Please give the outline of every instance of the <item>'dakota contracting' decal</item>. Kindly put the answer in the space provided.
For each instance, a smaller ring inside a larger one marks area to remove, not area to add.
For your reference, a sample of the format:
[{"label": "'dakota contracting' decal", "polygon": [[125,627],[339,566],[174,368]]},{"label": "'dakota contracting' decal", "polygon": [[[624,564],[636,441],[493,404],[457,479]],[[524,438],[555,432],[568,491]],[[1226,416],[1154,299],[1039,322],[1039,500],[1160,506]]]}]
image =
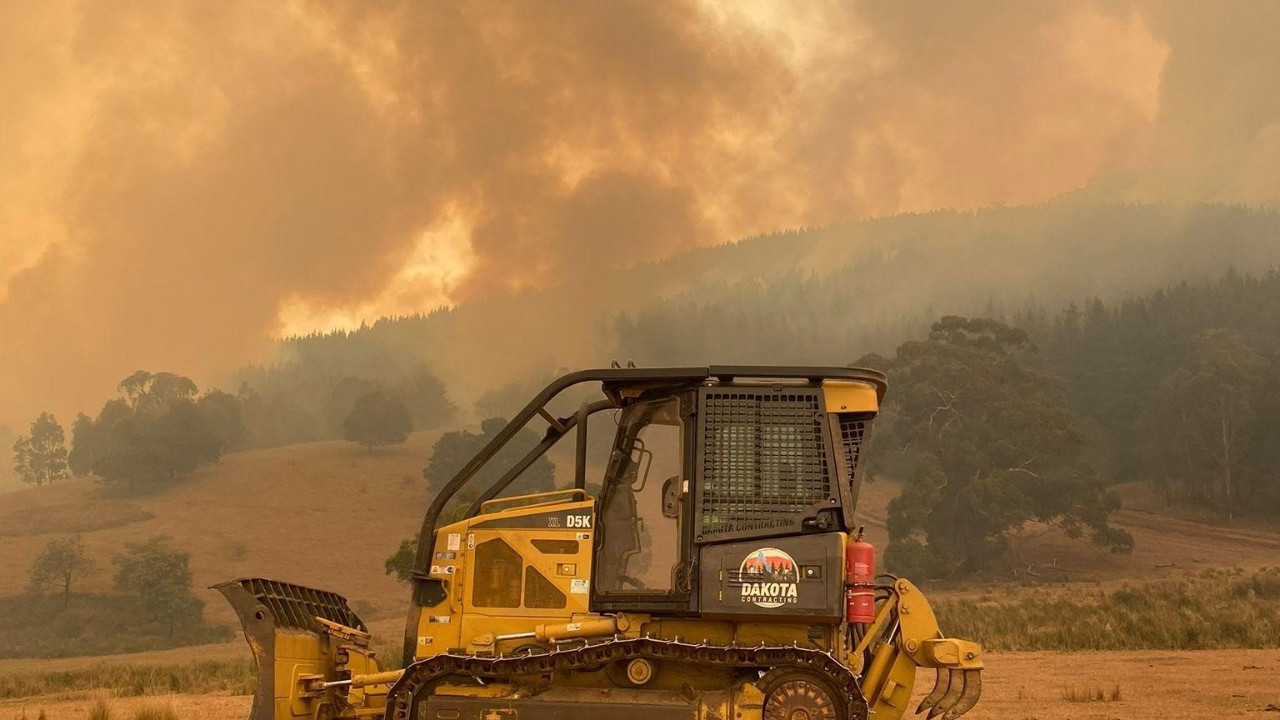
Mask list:
[{"label": "'dakota contracting' decal", "polygon": [[739,570],[739,578],[742,584],[741,591],[741,601],[765,608],[775,608],[798,602],[797,584],[799,576],[797,567],[792,557],[784,551],[774,548],[760,548],[748,554],[741,564]]}]

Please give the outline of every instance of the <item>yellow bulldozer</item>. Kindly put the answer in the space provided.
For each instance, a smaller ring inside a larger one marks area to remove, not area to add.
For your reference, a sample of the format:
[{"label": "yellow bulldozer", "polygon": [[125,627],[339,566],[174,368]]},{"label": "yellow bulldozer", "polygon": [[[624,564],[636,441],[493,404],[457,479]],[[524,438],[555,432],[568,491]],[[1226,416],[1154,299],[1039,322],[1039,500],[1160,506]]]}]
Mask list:
[{"label": "yellow bulldozer", "polygon": [[[874,573],[874,550],[860,537],[856,509],[869,431],[887,387],[885,375],[872,370],[831,367],[714,366],[690,368],[610,368],[570,373],[548,385],[439,491],[424,516],[416,548],[402,669],[391,669],[372,652],[368,630],[340,595],[264,578],[242,579],[217,586],[236,610],[257,663],[259,680],[249,720],[380,718],[388,720],[856,720],[900,718],[909,707],[917,668],[936,669],[937,682],[915,711],[951,720],[973,708],[980,694],[981,650],[974,642],[943,636],[927,598],[909,580]],[[508,490],[527,469],[563,438],[576,439],[573,487],[512,497]],[[537,420],[547,423],[542,442],[482,488],[472,481],[518,433]],[[603,477],[589,477],[587,419],[608,411],[617,424]],[[556,398],[577,398],[591,392],[575,412],[560,418],[547,409]],[[457,498],[473,498],[457,522],[440,523]]]}]

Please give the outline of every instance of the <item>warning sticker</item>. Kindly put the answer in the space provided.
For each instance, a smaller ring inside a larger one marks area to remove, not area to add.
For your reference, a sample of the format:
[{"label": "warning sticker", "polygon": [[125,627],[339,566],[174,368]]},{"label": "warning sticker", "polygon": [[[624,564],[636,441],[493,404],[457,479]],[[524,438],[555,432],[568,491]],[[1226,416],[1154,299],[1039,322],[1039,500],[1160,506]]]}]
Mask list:
[{"label": "warning sticker", "polygon": [[589,584],[587,579],[572,579],[570,587],[571,594],[587,594],[589,591]]},{"label": "warning sticker", "polygon": [[447,539],[447,550],[452,551],[457,551],[460,549],[461,541],[461,535],[457,533],[449,533]]},{"label": "warning sticker", "polygon": [[575,538],[580,541],[585,540],[589,540],[592,534],[589,533],[581,532],[575,534]]},{"label": "warning sticker", "polygon": [[475,534],[470,532],[467,536],[467,546],[469,550],[474,549],[475,545]]},{"label": "warning sticker", "polygon": [[429,623],[449,624],[451,621],[451,616],[429,616]]}]

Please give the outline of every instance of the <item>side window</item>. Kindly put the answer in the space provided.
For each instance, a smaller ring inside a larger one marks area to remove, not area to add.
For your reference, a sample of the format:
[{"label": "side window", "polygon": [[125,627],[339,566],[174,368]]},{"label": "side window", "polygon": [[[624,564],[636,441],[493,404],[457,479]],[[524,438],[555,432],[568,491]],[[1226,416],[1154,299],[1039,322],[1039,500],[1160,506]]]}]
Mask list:
[{"label": "side window", "polygon": [[635,408],[623,422],[616,453],[606,483],[601,530],[604,534],[596,581],[599,592],[623,594],[650,593],[666,594],[674,588],[673,574],[680,561],[680,523],[682,508],[679,498],[684,486],[683,453],[684,432],[677,398]]}]

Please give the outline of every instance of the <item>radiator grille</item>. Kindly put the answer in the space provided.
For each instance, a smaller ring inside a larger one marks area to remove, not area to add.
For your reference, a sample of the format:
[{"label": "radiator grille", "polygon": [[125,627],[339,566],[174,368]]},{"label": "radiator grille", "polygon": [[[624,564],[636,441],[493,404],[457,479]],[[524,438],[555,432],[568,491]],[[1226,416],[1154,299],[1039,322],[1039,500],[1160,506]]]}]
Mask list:
[{"label": "radiator grille", "polygon": [[794,389],[784,392],[761,389],[704,389],[700,425],[703,448],[698,511],[699,534],[704,542],[799,528],[800,522],[821,507],[832,507],[833,488],[824,445],[820,398],[817,390]]}]

